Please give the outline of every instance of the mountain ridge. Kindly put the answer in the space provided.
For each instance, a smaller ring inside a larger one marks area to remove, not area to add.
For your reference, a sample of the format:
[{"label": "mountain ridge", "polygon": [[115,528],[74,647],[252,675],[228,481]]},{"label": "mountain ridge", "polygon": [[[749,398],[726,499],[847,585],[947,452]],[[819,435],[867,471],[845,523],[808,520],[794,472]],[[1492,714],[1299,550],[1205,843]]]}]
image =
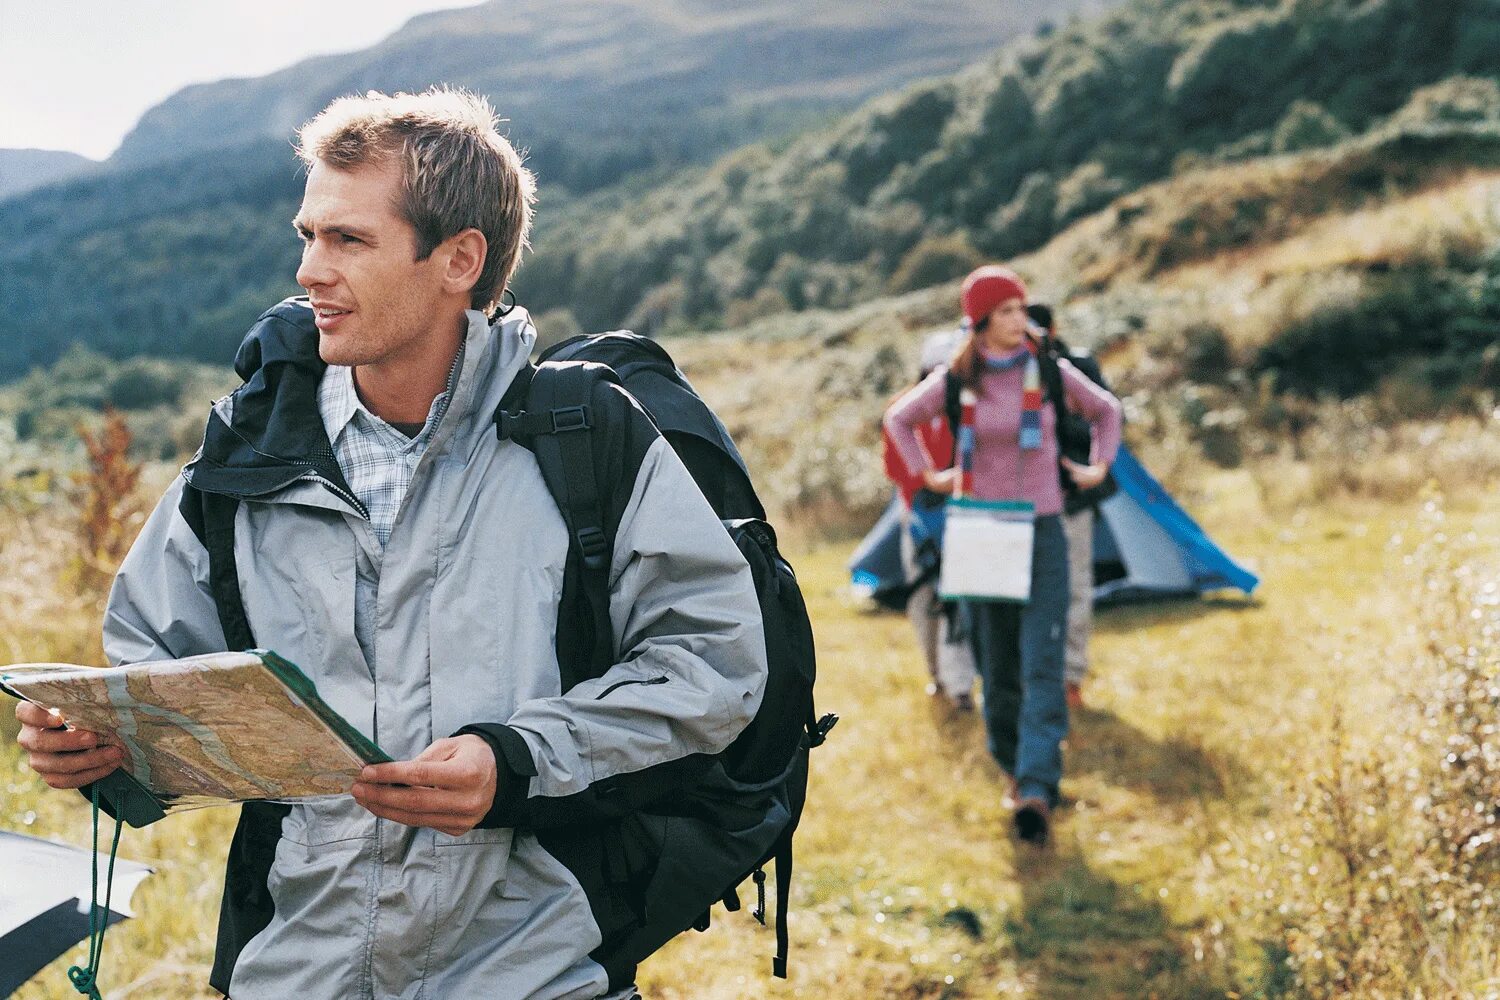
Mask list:
[{"label": "mountain ridge", "polygon": [[98,167],[99,162],[73,152],[32,148],[0,148],[0,200],[18,196],[40,187],[60,181]]},{"label": "mountain ridge", "polygon": [[[144,165],[260,138],[286,136],[336,96],[368,90],[420,89],[435,81],[489,93],[500,114],[513,119],[512,137],[545,155],[574,125],[597,141],[639,150],[650,144],[628,142],[638,113],[649,128],[652,94],[674,86],[693,101],[681,101],[673,112],[690,116],[701,106],[711,124],[713,108],[750,109],[774,103],[804,105],[808,111],[847,104],[921,75],[953,70],[1036,24],[1049,5],[1033,0],[998,15],[980,0],[909,1],[879,11],[851,11],[841,2],[776,0],[749,8],[719,0],[613,0],[607,3],[558,3],[545,0],[495,0],[475,7],[421,14],[376,45],[357,52],[315,56],[262,77],[192,85],[149,109],[110,159],[112,168]],[[609,107],[611,97],[633,98],[631,112],[622,116]],[[546,164],[556,180],[579,186],[558,164]],[[1102,0],[1075,0],[1064,9],[1098,7]],[[691,145],[678,151],[677,162],[695,158]]]}]

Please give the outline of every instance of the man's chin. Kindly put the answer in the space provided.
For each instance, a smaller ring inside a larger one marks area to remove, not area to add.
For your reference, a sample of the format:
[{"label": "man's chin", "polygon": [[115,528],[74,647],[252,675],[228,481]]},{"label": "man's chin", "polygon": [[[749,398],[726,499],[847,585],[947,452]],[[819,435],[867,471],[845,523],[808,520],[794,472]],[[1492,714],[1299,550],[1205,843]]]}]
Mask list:
[{"label": "man's chin", "polygon": [[359,364],[359,360],[353,356],[354,352],[349,349],[349,345],[340,338],[331,336],[327,334],[320,334],[318,347],[320,359],[327,365],[352,366]]}]

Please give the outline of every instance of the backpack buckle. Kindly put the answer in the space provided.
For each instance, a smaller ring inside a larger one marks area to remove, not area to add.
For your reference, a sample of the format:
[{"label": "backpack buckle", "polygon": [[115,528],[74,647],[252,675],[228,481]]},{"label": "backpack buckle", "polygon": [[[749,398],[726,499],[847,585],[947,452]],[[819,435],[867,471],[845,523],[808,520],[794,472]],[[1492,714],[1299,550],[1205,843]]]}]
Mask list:
[{"label": "backpack buckle", "polygon": [[576,536],[585,567],[593,572],[606,568],[607,548],[607,540],[602,530],[594,525],[577,530]]},{"label": "backpack buckle", "polygon": [[809,748],[816,748],[824,743],[829,733],[839,721],[839,715],[830,713],[825,715],[812,726],[809,731]]},{"label": "backpack buckle", "polygon": [[590,429],[592,425],[589,409],[586,405],[579,405],[553,409],[548,412],[552,426],[551,433],[555,434]]}]

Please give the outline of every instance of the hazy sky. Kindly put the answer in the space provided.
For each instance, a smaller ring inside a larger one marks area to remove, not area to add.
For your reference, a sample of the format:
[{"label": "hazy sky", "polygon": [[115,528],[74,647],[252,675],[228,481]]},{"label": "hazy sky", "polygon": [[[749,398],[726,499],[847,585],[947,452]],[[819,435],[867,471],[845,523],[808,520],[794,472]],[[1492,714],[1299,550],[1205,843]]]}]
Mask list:
[{"label": "hazy sky", "polygon": [[418,12],[472,6],[473,0],[0,0],[0,147],[69,150],[98,159],[109,155],[143,112],[184,85],[227,78],[260,76],[312,55],[357,50],[378,42]]}]

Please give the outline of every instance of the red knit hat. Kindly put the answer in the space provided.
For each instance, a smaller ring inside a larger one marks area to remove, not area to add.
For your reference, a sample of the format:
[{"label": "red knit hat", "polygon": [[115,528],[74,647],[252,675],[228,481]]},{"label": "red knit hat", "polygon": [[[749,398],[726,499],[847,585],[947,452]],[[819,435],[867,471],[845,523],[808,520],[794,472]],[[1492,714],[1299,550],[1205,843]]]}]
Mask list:
[{"label": "red knit hat", "polygon": [[989,315],[998,306],[1012,298],[1019,298],[1024,305],[1027,299],[1027,289],[1021,278],[1012,270],[1001,265],[984,265],[971,272],[962,284],[961,303],[963,312],[972,325],[977,325],[980,319]]}]

